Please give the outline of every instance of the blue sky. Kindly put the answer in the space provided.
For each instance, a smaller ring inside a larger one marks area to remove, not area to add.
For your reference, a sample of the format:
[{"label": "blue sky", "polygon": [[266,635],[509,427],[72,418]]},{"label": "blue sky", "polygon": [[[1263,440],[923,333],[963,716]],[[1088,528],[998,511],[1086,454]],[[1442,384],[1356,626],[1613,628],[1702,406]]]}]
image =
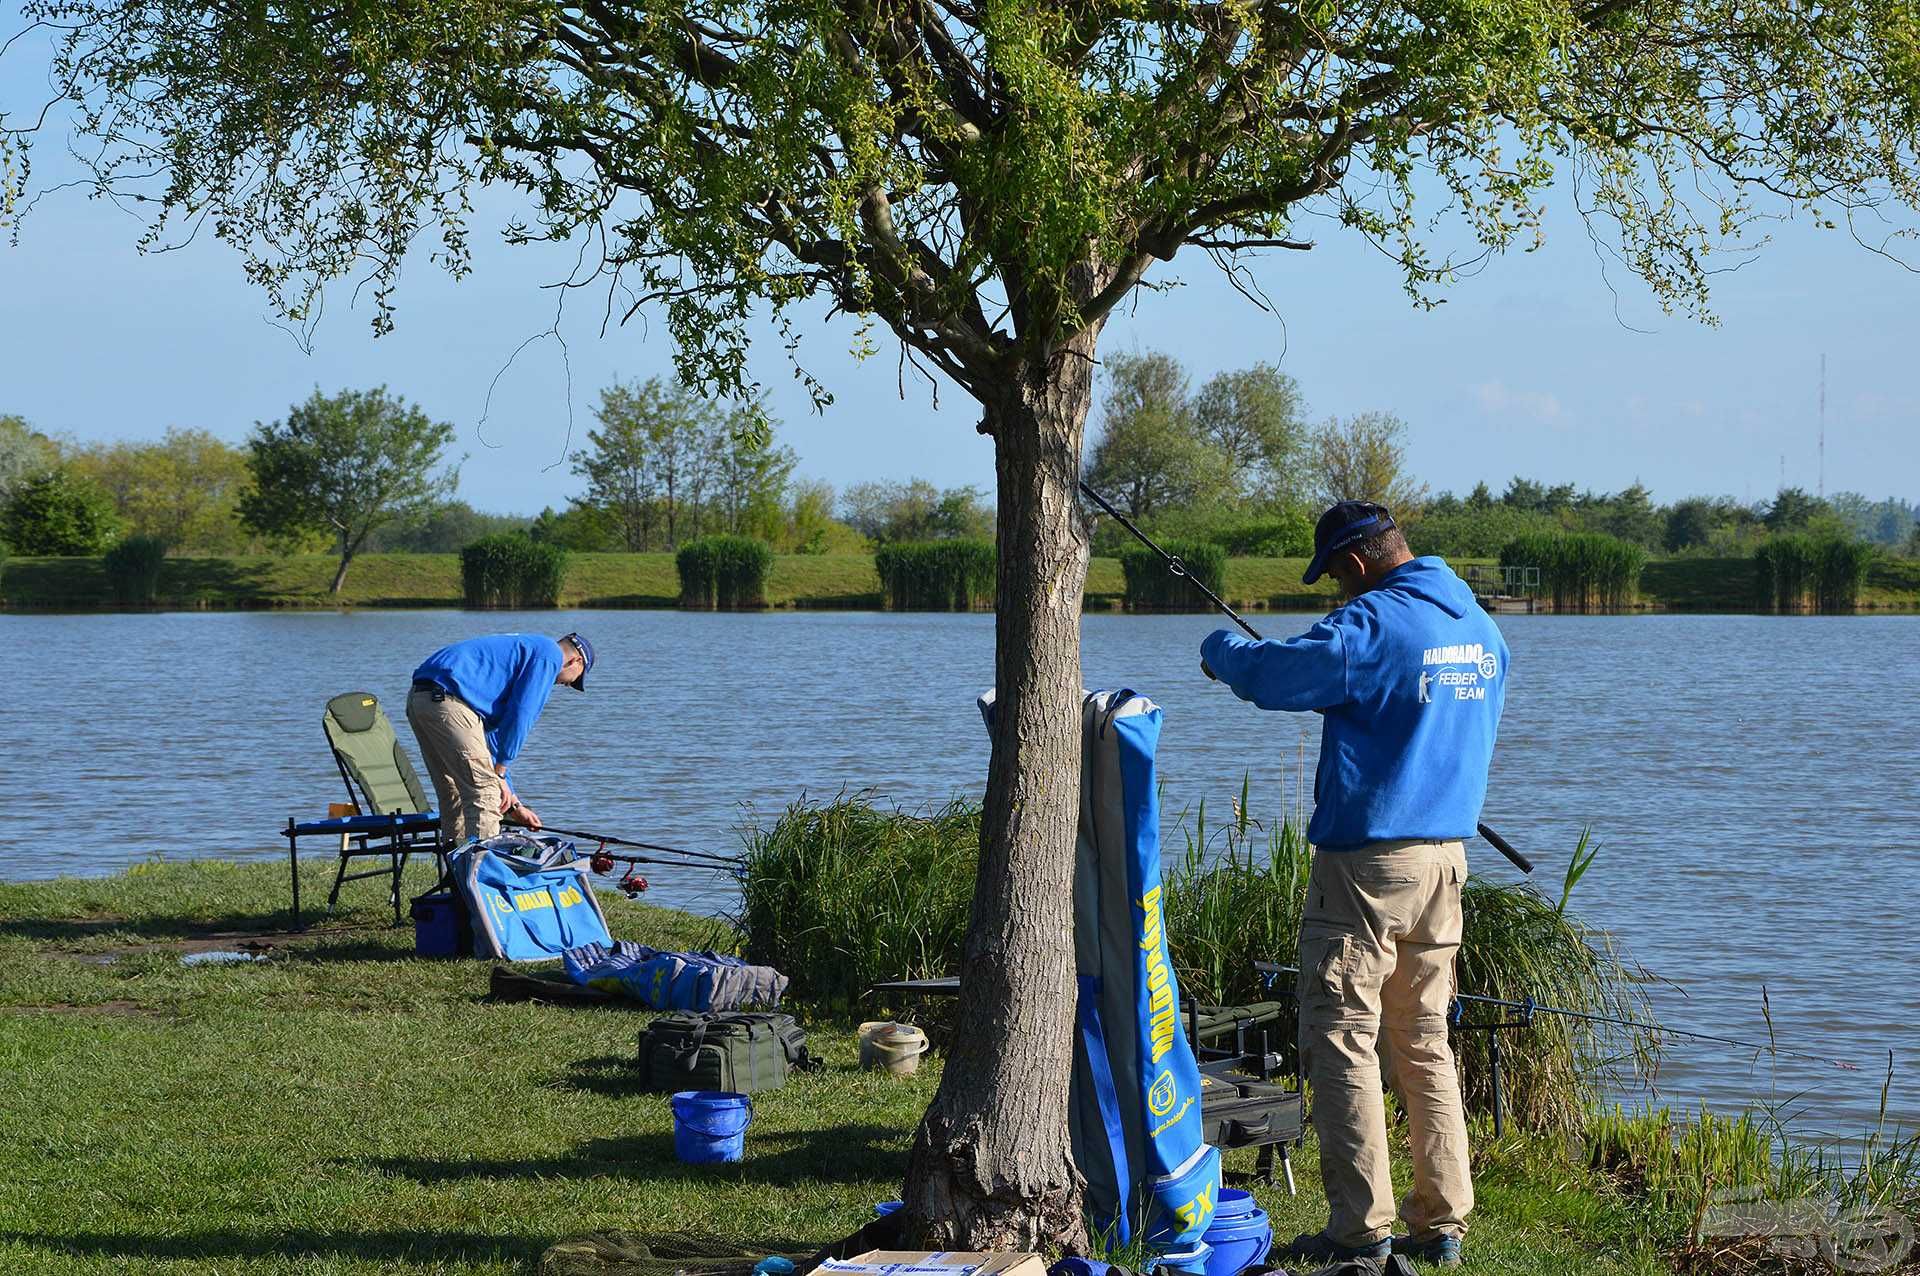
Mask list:
[{"label": "blue sky", "polygon": [[[1202,256],[1159,266],[1152,278],[1182,280],[1175,292],[1143,294],[1109,326],[1102,348],[1163,348],[1185,361],[1197,383],[1211,372],[1269,359],[1299,379],[1315,417],[1384,408],[1410,423],[1412,468],[1437,492],[1521,474],[1605,491],[1643,480],[1662,501],[1697,492],[1763,499],[1785,481],[1815,488],[1819,356],[1827,354],[1826,490],[1920,498],[1920,387],[1913,372],[1920,276],[1804,220],[1775,225],[1770,248],[1716,285],[1717,329],[1662,315],[1635,278],[1598,259],[1577,217],[1553,215],[1543,249],[1496,259],[1429,313],[1408,304],[1391,263],[1329,224],[1313,253],[1278,252],[1255,267],[1279,313],[1264,315],[1227,286]],[[553,323],[553,290],[573,255],[555,247],[511,248],[477,233],[473,274],[455,283],[419,255],[402,281],[397,332],[374,339],[371,303],[336,289],[310,354],[274,326],[264,295],[243,279],[237,256],[209,238],[177,252],[143,256],[134,247],[142,224],[116,207],[68,190],[45,197],[0,256],[0,409],[81,441],[156,436],[168,425],[203,427],[233,441],[312,391],[385,384],[456,426],[464,464],[460,494],[483,509],[531,513],[579,489],[566,463],[571,370],[573,445],[581,443],[598,387],[614,379],[670,372],[669,342],[657,316],[599,335],[599,310],[576,294],[562,323],[566,352],[550,339],[513,351]],[[924,379],[908,369],[901,399],[896,346],[862,363],[848,355],[856,326],[811,310],[802,326],[809,365],[838,397],[824,415],[815,416],[770,333],[753,360],[804,474],[843,486],[866,478],[922,478],[992,487],[991,444],[972,429],[979,413],[956,387],[942,385],[936,410]],[[16,47],[0,64],[0,110],[38,102],[39,69]],[[48,132],[34,154],[38,186],[72,176],[64,133]],[[496,226],[509,205],[487,199]]]}]

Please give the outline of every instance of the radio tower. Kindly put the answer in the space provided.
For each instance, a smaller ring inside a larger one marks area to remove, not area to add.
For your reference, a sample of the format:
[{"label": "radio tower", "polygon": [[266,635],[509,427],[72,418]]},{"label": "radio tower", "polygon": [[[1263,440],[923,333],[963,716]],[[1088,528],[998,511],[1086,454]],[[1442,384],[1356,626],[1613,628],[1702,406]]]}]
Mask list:
[{"label": "radio tower", "polygon": [[1826,357],[1824,353],[1820,356],[1818,460],[1817,496],[1824,500],[1824,446],[1825,424],[1825,385]]}]

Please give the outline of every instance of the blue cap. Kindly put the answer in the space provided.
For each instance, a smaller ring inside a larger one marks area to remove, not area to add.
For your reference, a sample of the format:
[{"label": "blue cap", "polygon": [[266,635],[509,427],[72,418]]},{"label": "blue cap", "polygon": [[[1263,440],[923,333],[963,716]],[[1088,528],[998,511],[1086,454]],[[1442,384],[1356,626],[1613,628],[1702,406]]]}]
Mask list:
[{"label": "blue cap", "polygon": [[563,636],[562,641],[570,641],[578,647],[584,663],[584,669],[571,685],[578,690],[584,691],[584,680],[586,673],[590,672],[595,662],[595,654],[591,643],[582,635],[577,632],[571,632]]},{"label": "blue cap", "polygon": [[1343,501],[1336,504],[1321,516],[1316,526],[1314,537],[1315,548],[1313,557],[1302,579],[1304,584],[1313,584],[1325,571],[1328,559],[1334,552],[1397,526],[1385,506],[1363,501]]}]

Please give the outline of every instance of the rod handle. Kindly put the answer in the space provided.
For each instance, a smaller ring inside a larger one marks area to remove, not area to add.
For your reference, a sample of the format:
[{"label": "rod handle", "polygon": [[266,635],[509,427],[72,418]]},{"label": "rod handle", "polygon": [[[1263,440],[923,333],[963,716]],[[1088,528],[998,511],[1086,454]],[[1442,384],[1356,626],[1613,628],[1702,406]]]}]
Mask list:
[{"label": "rod handle", "polygon": [[1483,822],[1477,825],[1478,834],[1525,874],[1531,874],[1534,870],[1534,865],[1501,836]]}]

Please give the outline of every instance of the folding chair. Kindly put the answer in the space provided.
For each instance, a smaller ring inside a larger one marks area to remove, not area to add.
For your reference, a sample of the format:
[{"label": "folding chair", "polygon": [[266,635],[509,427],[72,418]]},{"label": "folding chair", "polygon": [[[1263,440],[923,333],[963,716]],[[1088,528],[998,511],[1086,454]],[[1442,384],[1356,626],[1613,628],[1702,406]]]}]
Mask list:
[{"label": "folding chair", "polygon": [[[296,842],[303,836],[337,836],[339,861],[326,909],[331,913],[345,882],[390,875],[395,924],[401,924],[400,879],[408,856],[415,853],[431,853],[444,876],[446,850],[440,845],[438,819],[414,770],[377,698],[369,692],[348,692],[328,700],[323,715],[323,727],[354,813],[301,824],[289,818],[284,834],[288,839],[295,925],[300,923],[300,884]],[[349,860],[368,855],[388,858],[388,866],[349,873]]]}]

